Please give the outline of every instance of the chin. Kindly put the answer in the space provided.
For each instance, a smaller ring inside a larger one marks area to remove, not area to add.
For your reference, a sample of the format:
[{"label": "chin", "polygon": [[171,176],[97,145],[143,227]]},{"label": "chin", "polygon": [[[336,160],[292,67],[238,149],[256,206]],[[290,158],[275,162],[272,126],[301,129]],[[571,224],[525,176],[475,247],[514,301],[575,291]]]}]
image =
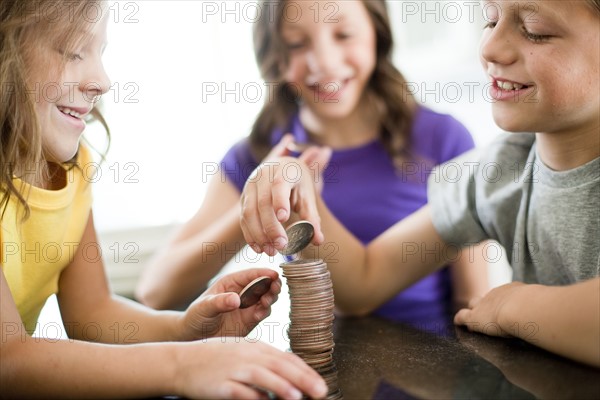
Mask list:
[{"label": "chin", "polygon": [[78,142],[71,146],[66,146],[56,149],[50,149],[46,151],[46,157],[48,161],[59,163],[63,163],[72,160],[76,155],[79,148],[79,142]]},{"label": "chin", "polygon": [[530,124],[526,121],[522,121],[520,117],[513,114],[505,113],[500,113],[494,112],[493,117],[494,121],[498,127],[505,131],[510,132],[525,132],[532,131]]}]

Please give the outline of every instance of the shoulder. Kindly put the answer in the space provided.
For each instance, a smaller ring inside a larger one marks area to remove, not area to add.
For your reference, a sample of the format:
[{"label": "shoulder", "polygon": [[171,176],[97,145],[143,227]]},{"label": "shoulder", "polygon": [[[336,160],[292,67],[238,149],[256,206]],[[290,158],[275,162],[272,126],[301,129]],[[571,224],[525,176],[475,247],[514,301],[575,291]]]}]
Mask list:
[{"label": "shoulder", "polygon": [[451,115],[440,113],[420,105],[415,115],[415,119],[413,124],[412,137],[414,149],[417,153],[430,159],[437,164],[447,161],[473,148],[474,144],[473,138],[465,126],[459,121]]},{"label": "shoulder", "polygon": [[231,183],[232,183],[241,191],[246,181],[252,172],[258,165],[259,163],[254,156],[251,150],[250,143],[248,138],[244,138],[236,143],[227,151],[220,164],[222,172]]},{"label": "shoulder", "polygon": [[486,147],[482,151],[480,159],[481,163],[492,162],[502,164],[512,164],[520,162],[525,162],[529,156],[535,140],[535,134],[531,133],[522,132],[520,133],[502,133],[496,138]]},{"label": "shoulder", "polygon": [[243,138],[229,148],[221,162],[227,165],[252,163],[253,164],[257,164],[257,161],[252,153],[249,140],[248,138]]}]

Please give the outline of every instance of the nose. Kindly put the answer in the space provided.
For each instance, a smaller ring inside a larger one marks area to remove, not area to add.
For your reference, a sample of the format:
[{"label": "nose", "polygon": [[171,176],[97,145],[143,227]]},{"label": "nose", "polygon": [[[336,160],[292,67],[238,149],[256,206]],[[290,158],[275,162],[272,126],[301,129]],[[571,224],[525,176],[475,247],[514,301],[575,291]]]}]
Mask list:
[{"label": "nose", "polygon": [[342,60],[342,52],[339,46],[331,38],[321,37],[313,43],[312,48],[307,57],[308,66],[311,72],[318,77],[328,77],[334,75],[337,70],[339,70],[339,66]]},{"label": "nose", "polygon": [[85,79],[81,81],[81,90],[85,93],[87,98],[91,101],[95,101],[103,94],[109,91],[111,86],[111,82],[100,57],[90,63],[90,69],[89,69]]},{"label": "nose", "polygon": [[509,26],[505,26],[501,23],[497,23],[495,27],[482,36],[480,47],[480,54],[483,61],[496,64],[509,65],[515,62],[518,56],[513,37]]}]

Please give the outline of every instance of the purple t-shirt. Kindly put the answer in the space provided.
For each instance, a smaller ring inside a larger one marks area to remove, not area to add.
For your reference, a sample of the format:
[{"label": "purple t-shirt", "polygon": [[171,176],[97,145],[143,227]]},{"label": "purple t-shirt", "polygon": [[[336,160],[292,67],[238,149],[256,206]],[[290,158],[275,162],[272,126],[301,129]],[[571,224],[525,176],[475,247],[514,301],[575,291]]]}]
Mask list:
[{"label": "purple t-shirt", "polygon": [[[440,114],[421,106],[415,117],[411,133],[413,161],[408,163],[401,171],[397,170],[382,144],[377,140],[357,148],[334,150],[328,167],[324,172],[322,197],[331,211],[347,229],[366,245],[396,223],[417,210],[427,203],[427,179],[433,167],[461,154],[474,146],[472,138],[464,126],[449,115]],[[444,268],[426,277],[400,293],[373,313],[390,319],[409,322],[423,322],[438,321],[448,314],[451,297],[451,289],[448,271]],[[249,142],[245,139],[232,147],[223,158],[221,167],[230,181],[241,191],[247,178],[258,163],[250,153]],[[298,143],[306,143],[309,139],[297,116],[292,120],[286,133],[292,133]],[[284,134],[277,130],[272,136],[272,144],[277,143]]]}]

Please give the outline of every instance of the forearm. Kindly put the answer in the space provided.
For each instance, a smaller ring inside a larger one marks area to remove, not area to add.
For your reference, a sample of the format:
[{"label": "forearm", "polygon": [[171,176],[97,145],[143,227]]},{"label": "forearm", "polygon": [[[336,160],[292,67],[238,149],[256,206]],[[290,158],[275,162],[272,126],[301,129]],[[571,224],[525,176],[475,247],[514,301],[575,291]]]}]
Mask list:
[{"label": "forearm", "polygon": [[242,249],[244,242],[239,225],[239,210],[234,208],[206,228],[183,240],[176,240],[171,243],[154,257],[146,268],[136,290],[136,297],[143,303],[153,308],[160,309],[178,308],[189,303],[206,287],[208,283],[233,256]]},{"label": "forearm", "polygon": [[452,285],[452,296],[453,304],[457,310],[466,306],[471,299],[484,296],[488,292],[490,288],[488,276],[488,263],[484,257],[484,253],[489,243],[466,247],[459,254],[457,259],[449,265],[449,269]]},{"label": "forearm", "polygon": [[83,313],[73,317],[71,322],[63,314],[63,321],[69,337],[73,339],[113,344],[127,344],[166,341],[179,341],[189,339],[183,336],[182,321],[183,313],[174,311],[157,311],[116,295],[108,296],[101,304],[96,304],[92,311]]},{"label": "forearm", "polygon": [[0,375],[2,391],[2,397],[17,398],[121,398],[147,397],[170,394],[176,394],[172,385],[175,379],[175,357],[176,346],[168,344],[159,346],[151,344],[128,346],[115,346],[63,340],[56,342],[23,336],[18,344],[9,347],[3,344]]},{"label": "forearm", "polygon": [[600,277],[588,281],[568,286],[556,287],[537,285],[522,285],[516,293],[507,299],[506,303],[501,309],[499,316],[500,327],[505,331],[531,343],[555,353],[595,366],[600,366]]},{"label": "forearm", "polygon": [[[444,243],[434,230],[428,208],[423,208],[394,226],[375,239],[366,247],[345,229],[326,207],[320,199],[318,204],[325,241],[324,245],[331,249],[329,257],[325,257],[332,277],[336,304],[340,311],[353,315],[365,315],[379,307],[399,292],[446,263],[448,258],[456,255],[445,247]],[[323,253],[328,253],[325,246]]]}]

